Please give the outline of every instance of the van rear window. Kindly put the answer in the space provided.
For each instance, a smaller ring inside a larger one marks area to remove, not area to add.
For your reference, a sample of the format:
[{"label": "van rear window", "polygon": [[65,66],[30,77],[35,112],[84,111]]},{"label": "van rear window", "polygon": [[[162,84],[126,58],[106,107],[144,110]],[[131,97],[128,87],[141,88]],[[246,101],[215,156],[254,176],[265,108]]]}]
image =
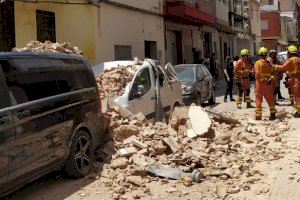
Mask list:
[{"label": "van rear window", "polygon": [[59,93],[64,93],[91,87],[95,87],[95,83],[94,78],[90,72],[89,73],[88,69],[83,62],[79,60],[65,59],[52,59],[50,60],[53,70],[54,68],[57,73],[57,79],[59,91]]}]

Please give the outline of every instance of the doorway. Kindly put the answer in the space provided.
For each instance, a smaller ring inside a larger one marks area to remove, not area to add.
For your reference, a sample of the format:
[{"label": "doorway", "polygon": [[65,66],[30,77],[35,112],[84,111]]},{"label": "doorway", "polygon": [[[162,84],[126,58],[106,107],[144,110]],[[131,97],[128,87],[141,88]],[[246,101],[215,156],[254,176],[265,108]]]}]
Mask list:
[{"label": "doorway", "polygon": [[145,48],[145,58],[149,58],[152,59],[157,60],[157,42],[155,41],[146,41],[144,42]]},{"label": "doorway", "polygon": [[182,46],[182,33],[179,31],[175,31],[176,42],[177,52],[177,64],[181,64],[183,63],[183,59]]}]

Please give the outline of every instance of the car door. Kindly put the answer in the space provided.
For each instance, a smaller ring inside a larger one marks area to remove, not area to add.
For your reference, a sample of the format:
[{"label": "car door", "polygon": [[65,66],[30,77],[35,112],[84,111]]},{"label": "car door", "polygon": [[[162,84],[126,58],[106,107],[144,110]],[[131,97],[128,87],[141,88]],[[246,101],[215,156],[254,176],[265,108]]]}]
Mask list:
[{"label": "car door", "polygon": [[9,173],[11,169],[12,165],[13,151],[15,143],[15,134],[13,126],[13,120],[11,112],[10,113],[9,108],[11,105],[8,93],[7,88],[5,85],[4,74],[3,76],[2,70],[1,63],[0,66],[0,97],[1,95],[0,102],[0,194],[2,194],[7,190],[9,179]]},{"label": "car door", "polygon": [[53,97],[57,95],[58,91],[56,79],[56,75],[51,72],[49,59],[45,58],[35,59],[27,58],[21,59],[17,58],[4,61],[0,63],[5,69],[4,74],[9,93],[10,98],[13,106],[10,109],[13,115],[15,126],[15,142],[12,168],[13,172],[9,174],[9,179],[14,180],[15,183],[31,180],[35,177],[46,172],[50,166],[60,162],[61,156],[54,149],[61,144],[60,140],[56,138],[52,138],[52,135],[58,133],[60,129],[59,122],[60,118],[54,110],[57,108]]},{"label": "car door", "polygon": [[196,78],[198,89],[199,87],[199,91],[201,95],[201,98],[202,102],[206,101],[207,99],[207,93],[208,93],[207,89],[206,85],[207,87],[207,81],[205,77],[203,72],[199,66],[195,68],[197,69],[196,70],[197,80]]},{"label": "car door", "polygon": [[201,66],[202,71],[203,71],[207,81],[207,87],[206,85],[208,93],[208,98],[210,98],[210,96],[214,89],[214,84],[213,79],[210,73],[205,66]]},{"label": "car door", "polygon": [[129,103],[130,105],[131,103],[133,112],[137,114],[137,113],[141,113],[145,115],[148,120],[152,119],[152,121],[155,117],[155,106],[156,100],[154,76],[153,69],[148,65],[141,68],[137,71],[132,83],[131,84],[129,96]]}]

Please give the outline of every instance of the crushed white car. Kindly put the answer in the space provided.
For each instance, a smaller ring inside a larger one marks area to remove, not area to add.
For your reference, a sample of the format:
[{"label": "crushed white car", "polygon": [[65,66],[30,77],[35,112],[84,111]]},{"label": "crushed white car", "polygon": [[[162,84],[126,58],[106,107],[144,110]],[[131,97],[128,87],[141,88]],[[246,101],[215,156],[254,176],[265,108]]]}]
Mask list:
[{"label": "crushed white car", "polygon": [[[181,105],[183,101],[182,99],[180,82],[176,73],[172,65],[168,63],[165,67],[161,66],[157,60],[145,59],[140,67],[136,70],[132,81],[126,86],[123,94],[115,99],[113,100],[120,106],[136,114],[141,113],[145,115],[148,120],[152,121],[163,121],[168,118],[174,107]],[[135,61],[114,61],[97,65],[93,68],[94,74],[97,77],[106,70],[123,66],[133,65]]]}]

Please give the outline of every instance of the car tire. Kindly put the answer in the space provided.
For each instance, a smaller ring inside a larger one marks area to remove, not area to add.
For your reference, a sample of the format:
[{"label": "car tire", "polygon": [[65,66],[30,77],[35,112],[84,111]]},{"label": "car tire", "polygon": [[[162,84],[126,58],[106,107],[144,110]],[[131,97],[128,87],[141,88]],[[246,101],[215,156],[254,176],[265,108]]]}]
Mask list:
[{"label": "car tire", "polygon": [[93,147],[91,138],[87,132],[80,130],[76,133],[76,134],[72,141],[68,160],[66,161],[65,168],[67,175],[77,178],[81,178],[89,174],[91,171],[93,167]]},{"label": "car tire", "polygon": [[215,90],[213,90],[210,98],[208,102],[209,102],[210,106],[211,105],[215,104],[216,100]]}]

